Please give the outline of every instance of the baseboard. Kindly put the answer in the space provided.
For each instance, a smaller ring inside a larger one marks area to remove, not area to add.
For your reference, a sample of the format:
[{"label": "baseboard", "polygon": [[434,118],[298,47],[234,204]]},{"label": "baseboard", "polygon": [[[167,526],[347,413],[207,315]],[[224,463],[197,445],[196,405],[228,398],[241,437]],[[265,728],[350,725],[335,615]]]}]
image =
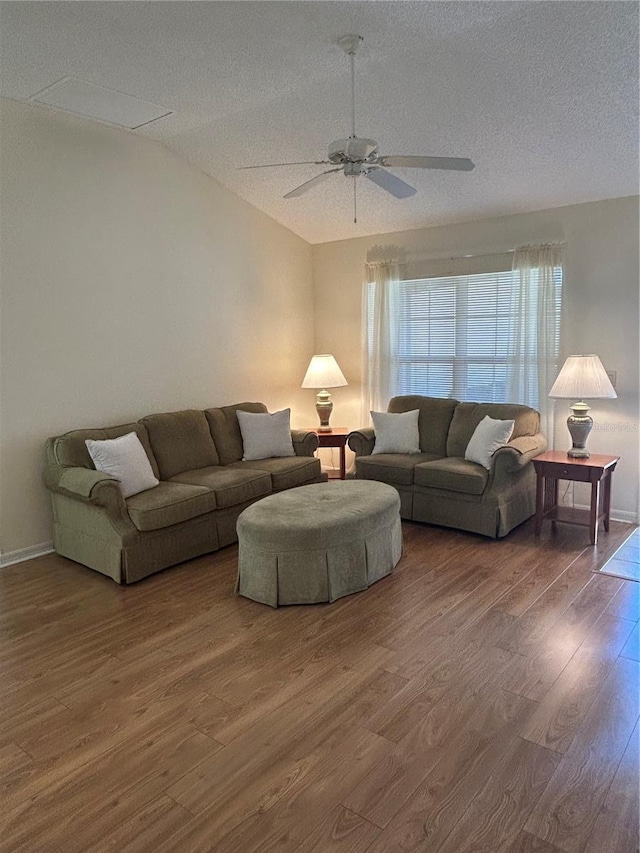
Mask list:
[{"label": "baseboard", "polygon": [[611,520],[632,524],[638,524],[638,514],[630,512],[622,511],[611,511]]},{"label": "baseboard", "polygon": [[[610,514],[611,520],[624,523],[635,524],[639,523],[637,514],[632,512],[612,509]],[[588,505],[575,504],[575,509],[584,510],[590,510],[590,506]]]},{"label": "baseboard", "polygon": [[2,568],[52,553],[54,550],[52,541],[49,541],[25,548],[13,551],[0,555],[0,568]]}]

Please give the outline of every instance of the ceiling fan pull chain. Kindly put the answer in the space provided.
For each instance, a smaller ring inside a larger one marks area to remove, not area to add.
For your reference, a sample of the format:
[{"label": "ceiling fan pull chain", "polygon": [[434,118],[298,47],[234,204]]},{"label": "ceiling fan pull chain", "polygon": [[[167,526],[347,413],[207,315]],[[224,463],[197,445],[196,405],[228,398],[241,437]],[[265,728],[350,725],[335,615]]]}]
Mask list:
[{"label": "ceiling fan pull chain", "polygon": [[354,224],[358,223],[357,222],[357,188],[356,175],[353,178],[353,194],[354,216]]}]

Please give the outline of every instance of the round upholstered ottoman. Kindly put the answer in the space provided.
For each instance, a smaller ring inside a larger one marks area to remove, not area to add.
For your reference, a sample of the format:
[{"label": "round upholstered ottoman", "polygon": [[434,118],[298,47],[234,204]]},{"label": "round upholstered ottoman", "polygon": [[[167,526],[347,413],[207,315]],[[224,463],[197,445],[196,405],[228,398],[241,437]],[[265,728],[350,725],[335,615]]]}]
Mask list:
[{"label": "round upholstered ottoman", "polygon": [[399,513],[400,503],[398,492],[392,487],[378,482],[353,480],[302,486],[260,499],[241,513],[237,523],[239,554],[237,592],[253,600],[271,605],[329,602],[366,588],[391,572],[402,554],[402,533]]}]

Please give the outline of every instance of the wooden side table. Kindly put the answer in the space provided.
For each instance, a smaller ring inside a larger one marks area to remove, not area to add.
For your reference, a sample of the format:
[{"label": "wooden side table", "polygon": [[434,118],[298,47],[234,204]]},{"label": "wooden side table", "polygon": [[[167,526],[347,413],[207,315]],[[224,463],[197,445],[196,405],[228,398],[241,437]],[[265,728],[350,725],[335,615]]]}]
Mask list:
[{"label": "wooden side table", "polygon": [[350,431],[344,427],[337,427],[333,428],[329,431],[322,432],[318,431],[317,427],[308,427],[309,432],[315,432],[318,436],[320,448],[333,447],[339,448],[340,454],[340,473],[339,478],[335,477],[329,479],[335,479],[346,480],[346,441]]},{"label": "wooden side table", "polygon": [[[532,459],[537,476],[536,491],[536,503],[535,534],[539,536],[544,518],[550,518],[554,526],[557,521],[587,526],[590,530],[590,540],[592,545],[596,545],[599,521],[603,519],[605,530],[609,531],[611,488],[612,476],[620,457],[616,456],[592,455],[587,458],[574,458],[562,451],[547,451]],[[591,483],[591,501],[589,510],[582,510],[558,506],[558,483],[560,479],[565,480]]]}]

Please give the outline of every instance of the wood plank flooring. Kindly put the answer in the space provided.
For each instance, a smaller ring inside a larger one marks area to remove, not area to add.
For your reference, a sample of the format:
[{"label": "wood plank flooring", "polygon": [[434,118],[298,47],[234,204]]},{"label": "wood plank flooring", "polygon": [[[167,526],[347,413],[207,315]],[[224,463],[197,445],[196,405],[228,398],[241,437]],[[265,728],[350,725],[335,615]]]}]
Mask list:
[{"label": "wood plank flooring", "polygon": [[396,853],[463,853],[468,850],[489,853],[636,853],[638,849],[638,764],[640,583],[594,573],[629,535],[629,526],[614,522],[593,549],[581,528],[558,525],[535,540],[532,520],[501,541],[405,522],[405,553],[395,572],[366,591],[327,605],[273,609],[235,596],[236,547],[179,566],[127,588],[53,554],[0,571],[0,851],[35,853],[113,851],[132,853]]}]

